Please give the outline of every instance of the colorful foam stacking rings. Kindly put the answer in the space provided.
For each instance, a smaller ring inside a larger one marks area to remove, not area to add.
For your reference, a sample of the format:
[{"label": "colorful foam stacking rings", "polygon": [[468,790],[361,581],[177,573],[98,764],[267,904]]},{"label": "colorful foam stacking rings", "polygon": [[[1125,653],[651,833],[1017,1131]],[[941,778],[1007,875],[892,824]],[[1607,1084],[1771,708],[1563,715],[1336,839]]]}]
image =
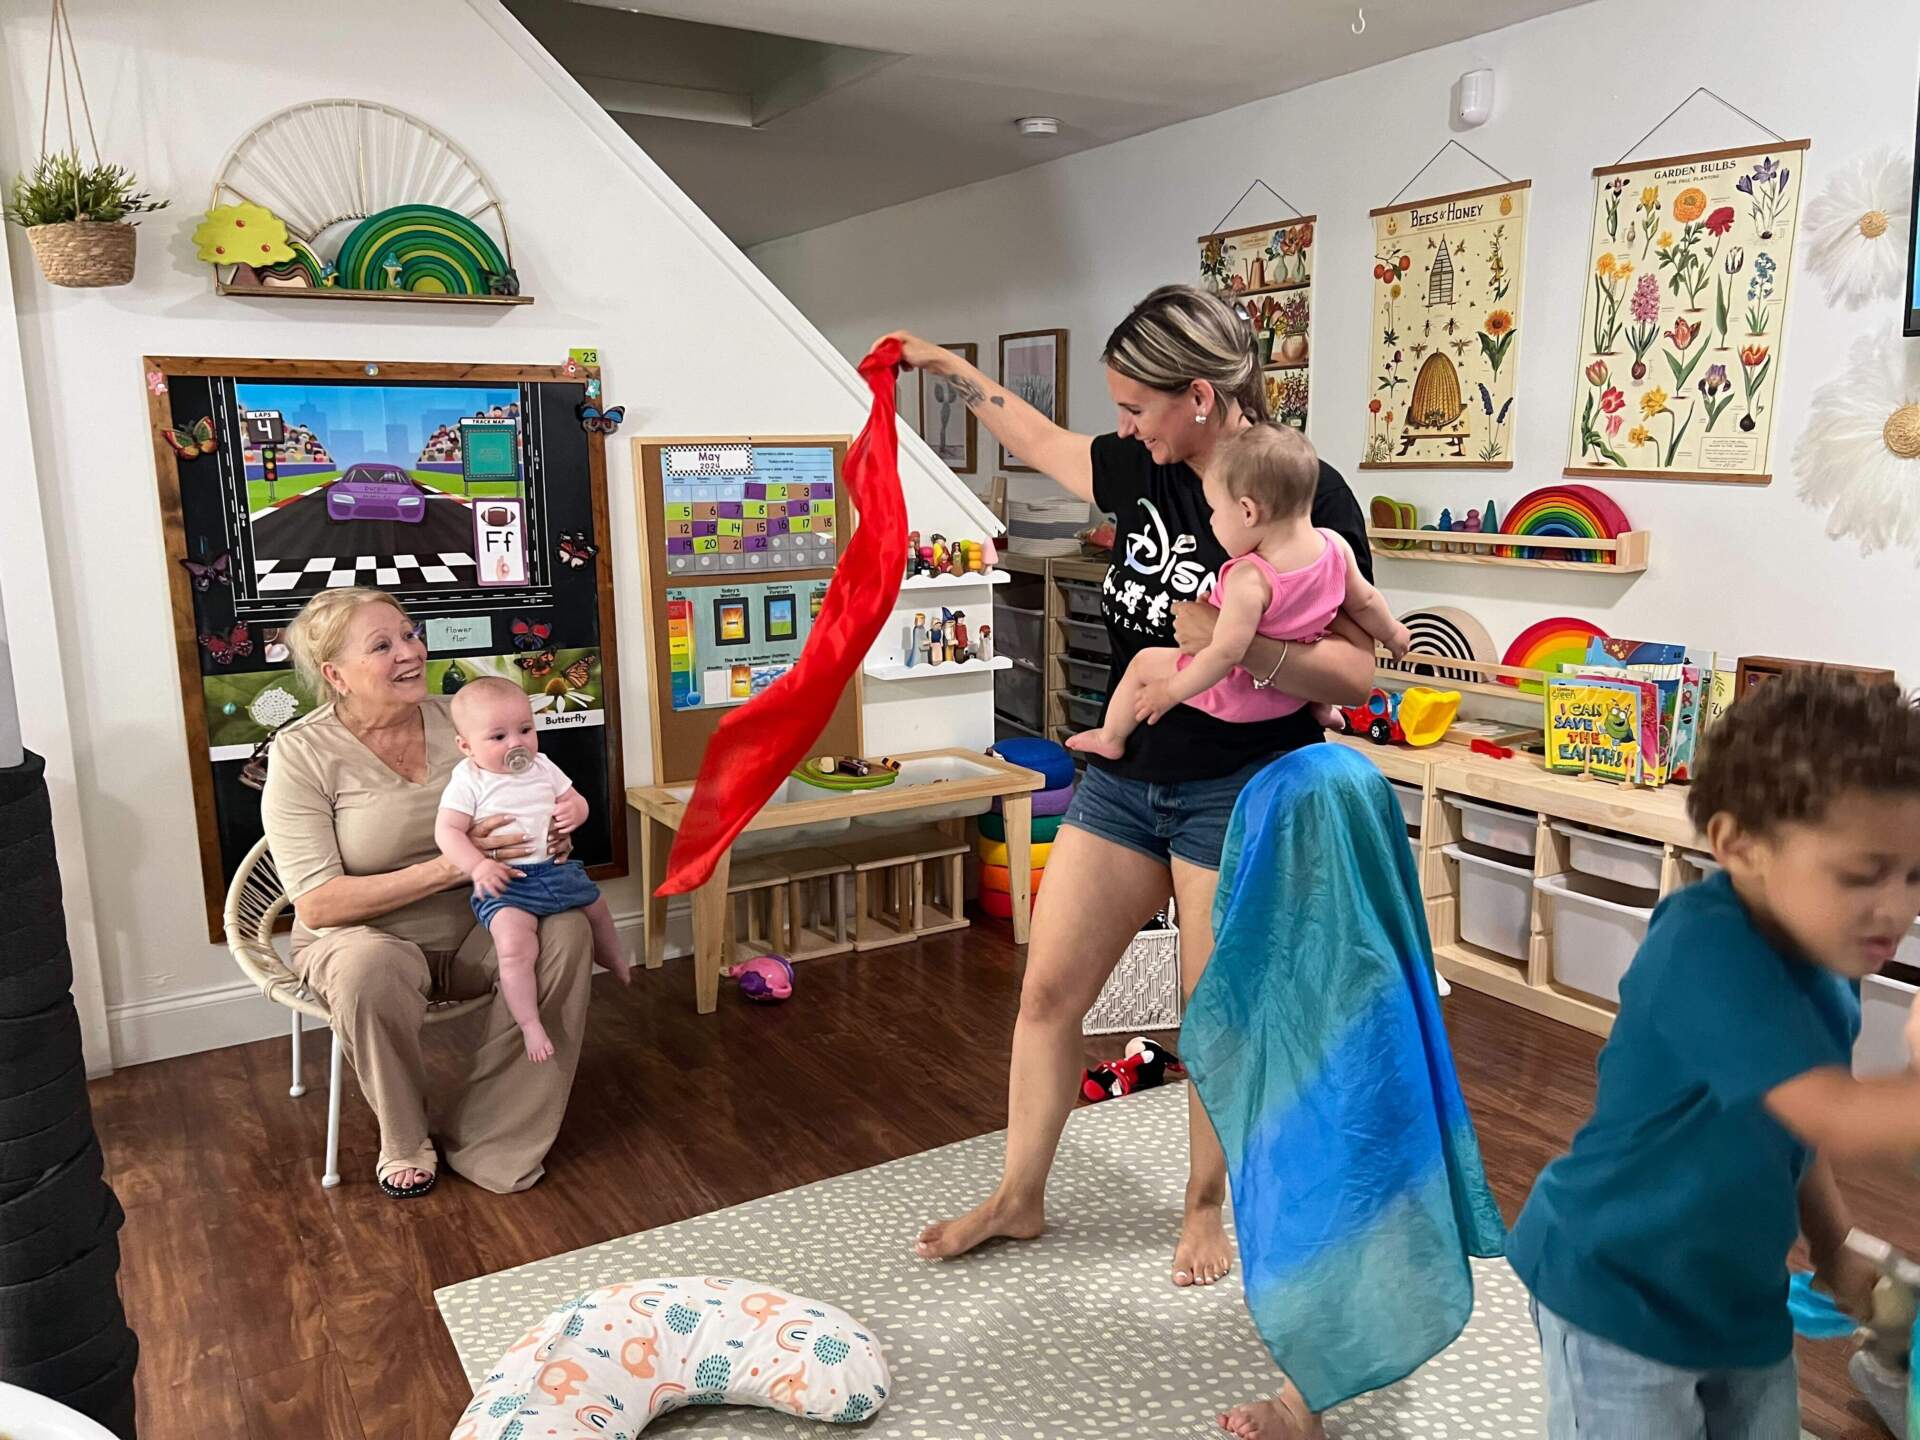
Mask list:
[{"label": "colorful foam stacking rings", "polygon": [[336,259],[339,285],[344,288],[466,295],[487,295],[491,277],[506,271],[506,261],[491,236],[467,218],[451,210],[429,205],[403,205],[380,211],[360,223],[348,236]]},{"label": "colorful foam stacking rings", "polygon": [[[1502,664],[1559,674],[1563,665],[1585,663],[1590,640],[1608,638],[1605,632],[1590,622],[1574,617],[1554,617],[1537,622],[1519,634],[1507,649]],[[1525,693],[1542,694],[1545,688],[1540,682],[1501,676],[1502,683],[1515,686]]]},{"label": "colorful foam stacking rings", "polygon": [[[1611,498],[1591,486],[1563,485],[1534,490],[1510,507],[1500,526],[1500,533],[1594,539],[1615,539],[1630,528],[1625,514]],[[1600,564],[1616,563],[1614,552],[1503,545],[1496,553],[1505,558],[1544,559]]]}]

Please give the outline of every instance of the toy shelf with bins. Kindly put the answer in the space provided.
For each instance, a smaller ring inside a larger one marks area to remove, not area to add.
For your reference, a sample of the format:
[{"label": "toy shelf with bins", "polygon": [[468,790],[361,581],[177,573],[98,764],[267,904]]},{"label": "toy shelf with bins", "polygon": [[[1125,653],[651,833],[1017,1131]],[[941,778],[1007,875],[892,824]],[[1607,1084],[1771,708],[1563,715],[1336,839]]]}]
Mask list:
[{"label": "toy shelf with bins", "polygon": [[[1369,527],[1367,532],[1375,557],[1414,561],[1501,566],[1620,575],[1640,574],[1649,568],[1651,534],[1647,531],[1628,531],[1610,540],[1559,536],[1527,536]],[[1505,556],[1493,553],[1498,548],[1515,548],[1597,552],[1609,557],[1598,561]]]},{"label": "toy shelf with bins", "polygon": [[1035,557],[1012,552],[1000,556],[1001,565],[1015,575],[1011,586],[995,598],[996,653],[1011,656],[1016,674],[996,684],[996,723],[1002,732],[1062,740],[1098,722],[1105,703],[1108,640],[1100,613],[1100,587],[1109,567],[1105,560],[1083,557]]},{"label": "toy shelf with bins", "polygon": [[[1562,984],[1554,974],[1554,905],[1532,881],[1571,874],[1571,837],[1554,822],[1658,848],[1658,894],[1662,897],[1700,878],[1704,870],[1691,859],[1705,848],[1685,814],[1685,788],[1635,789],[1547,773],[1532,756],[1491,759],[1451,743],[1420,751],[1376,746],[1354,737],[1338,737],[1338,741],[1369,757],[1392,782],[1418,791],[1419,839],[1416,852],[1437,968],[1449,981],[1599,1035],[1609,1034],[1617,1007],[1609,1001]],[[1526,957],[1515,960],[1462,940],[1459,907],[1463,862],[1447,851],[1466,842],[1461,813],[1448,798],[1501,807],[1532,832],[1534,853],[1528,875]]]}]

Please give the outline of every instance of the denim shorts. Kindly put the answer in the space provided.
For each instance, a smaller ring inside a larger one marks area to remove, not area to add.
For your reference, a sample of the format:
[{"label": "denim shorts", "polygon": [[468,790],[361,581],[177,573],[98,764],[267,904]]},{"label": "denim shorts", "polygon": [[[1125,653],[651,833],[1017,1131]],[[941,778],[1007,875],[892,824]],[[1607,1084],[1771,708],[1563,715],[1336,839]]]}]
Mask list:
[{"label": "denim shorts", "polygon": [[1271,762],[1271,757],[1253,763],[1231,775],[1217,779],[1166,784],[1123,778],[1091,765],[1081,778],[1062,823],[1166,863],[1172,857],[1201,868],[1217,871],[1234,805],[1245,785]]},{"label": "denim shorts", "polygon": [[496,912],[505,907],[541,917],[590,906],[600,895],[597,885],[587,876],[584,866],[577,860],[511,867],[523,870],[522,877],[511,880],[498,897],[489,897],[476,890],[470,899],[473,911],[481,926],[487,927]]},{"label": "denim shorts", "polygon": [[1705,1440],[1709,1437],[1736,1437],[1740,1440],[1799,1440],[1801,1429],[1796,1365],[1792,1356],[1773,1366],[1751,1370],[1690,1371],[1669,1366],[1624,1349],[1568,1323],[1535,1300],[1531,1309],[1542,1342],[1548,1397],[1548,1440]]}]

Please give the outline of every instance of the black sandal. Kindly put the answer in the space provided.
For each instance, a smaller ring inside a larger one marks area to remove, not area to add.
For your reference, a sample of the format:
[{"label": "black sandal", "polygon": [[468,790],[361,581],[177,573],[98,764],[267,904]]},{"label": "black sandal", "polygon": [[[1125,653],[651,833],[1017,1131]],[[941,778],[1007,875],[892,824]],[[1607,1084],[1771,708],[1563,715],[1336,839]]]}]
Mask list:
[{"label": "black sandal", "polygon": [[[426,1180],[409,1187],[403,1187],[395,1184],[385,1175],[378,1176],[377,1183],[382,1193],[391,1199],[400,1200],[419,1198],[429,1193],[437,1184],[437,1169],[429,1172]],[[426,1167],[410,1163],[398,1163],[390,1167],[396,1173],[403,1170],[420,1170]]]}]

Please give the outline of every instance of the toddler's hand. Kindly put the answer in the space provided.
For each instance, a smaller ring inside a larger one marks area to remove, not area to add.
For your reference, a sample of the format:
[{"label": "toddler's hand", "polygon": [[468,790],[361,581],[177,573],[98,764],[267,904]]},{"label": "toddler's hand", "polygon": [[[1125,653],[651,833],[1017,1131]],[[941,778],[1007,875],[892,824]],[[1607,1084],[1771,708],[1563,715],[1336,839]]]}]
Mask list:
[{"label": "toddler's hand", "polygon": [[538,1024],[522,1028],[528,1060],[536,1064],[548,1062],[554,1054],[554,1047],[544,1027]]},{"label": "toddler's hand", "polygon": [[587,820],[589,808],[586,799],[575,788],[556,801],[553,816],[554,827],[561,833],[571,833]]},{"label": "toddler's hand", "polygon": [[1843,1248],[1826,1265],[1817,1269],[1816,1278],[1822,1287],[1830,1292],[1842,1310],[1854,1318],[1864,1321],[1871,1316],[1873,1291],[1879,1278],[1878,1268],[1863,1256],[1848,1248]]},{"label": "toddler's hand", "polygon": [[483,860],[474,870],[471,877],[476,890],[489,898],[497,898],[511,881],[522,877],[523,873],[497,860]]},{"label": "toddler's hand", "polygon": [[1144,686],[1137,700],[1135,707],[1135,720],[1153,725],[1178,703],[1171,694],[1169,685],[1164,681],[1156,681]]},{"label": "toddler's hand", "polygon": [[1394,660],[1398,661],[1404,658],[1412,645],[1412,637],[1409,628],[1403,624],[1396,622],[1385,643]]}]

